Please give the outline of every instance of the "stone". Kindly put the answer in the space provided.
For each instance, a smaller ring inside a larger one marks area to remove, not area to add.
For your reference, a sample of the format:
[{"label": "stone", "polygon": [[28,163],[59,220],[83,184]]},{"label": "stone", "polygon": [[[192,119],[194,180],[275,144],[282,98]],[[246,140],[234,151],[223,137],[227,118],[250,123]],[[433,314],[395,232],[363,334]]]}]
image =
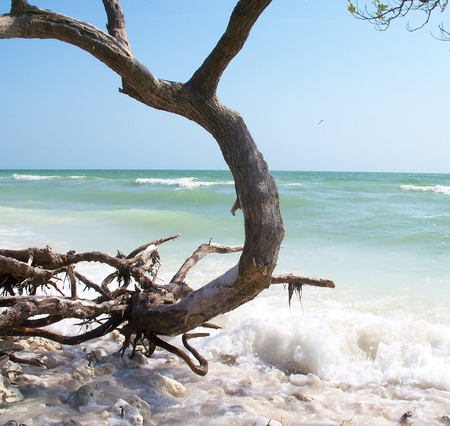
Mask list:
[{"label": "stone", "polygon": [[105,350],[101,348],[97,348],[92,351],[95,357],[96,362],[104,362],[106,359],[108,355],[106,351]]},{"label": "stone", "polygon": [[141,353],[137,351],[133,357],[134,358],[130,358],[126,355],[122,356],[121,354],[117,353],[111,355],[108,359],[115,367],[119,369],[128,368],[134,368],[132,369],[138,368],[149,363],[148,358]]},{"label": "stone", "polygon": [[140,414],[142,415],[144,421],[150,420],[152,414],[150,405],[145,401],[141,399],[138,395],[134,395],[128,399],[128,403],[132,406],[138,409]]},{"label": "stone", "polygon": [[81,382],[83,382],[87,380],[93,376],[94,374],[94,368],[91,366],[88,365],[84,366],[78,366],[73,368],[71,372],[71,377]]},{"label": "stone", "polygon": [[73,404],[79,407],[83,406],[92,405],[96,403],[98,399],[103,397],[103,390],[89,385],[82,385],[73,395],[72,400]]},{"label": "stone", "polygon": [[180,397],[184,396],[186,392],[186,388],[182,384],[175,380],[160,374],[156,374],[154,381],[160,390],[171,395],[175,397]]},{"label": "stone", "polygon": [[39,362],[41,362],[47,369],[51,369],[56,367],[57,365],[61,363],[61,361],[59,357],[53,354],[49,353],[47,353],[47,354],[39,356]]},{"label": "stone", "polygon": [[130,425],[135,426],[143,426],[143,416],[139,412],[139,410],[131,405],[123,399],[118,399],[115,404],[110,408],[114,416],[117,420],[109,419],[109,425],[113,426],[113,425],[117,426],[124,423],[119,423],[124,421],[128,421]]},{"label": "stone", "polygon": [[6,378],[0,375],[0,401],[3,403],[11,403],[23,400],[24,398],[20,391],[16,388],[12,386]]}]

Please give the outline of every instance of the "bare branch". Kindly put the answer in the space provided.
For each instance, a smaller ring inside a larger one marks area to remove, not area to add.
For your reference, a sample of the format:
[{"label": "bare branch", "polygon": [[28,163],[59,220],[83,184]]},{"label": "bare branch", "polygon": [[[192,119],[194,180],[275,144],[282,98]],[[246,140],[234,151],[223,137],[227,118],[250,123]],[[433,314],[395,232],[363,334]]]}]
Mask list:
[{"label": "bare branch", "polygon": [[194,74],[187,85],[193,88],[208,97],[213,96],[223,72],[232,60],[240,51],[244,45],[248,37],[253,26],[261,14],[271,2],[271,0],[240,0],[237,4],[230,18],[228,26],[225,32],[213,50],[205,60],[201,66]]},{"label": "bare branch", "polygon": [[97,338],[101,337],[111,332],[119,326],[123,321],[120,315],[115,314],[103,324],[96,328],[87,332],[71,336],[63,336],[45,329],[38,329],[22,327],[17,328],[9,335],[22,336],[31,336],[42,337],[62,344],[71,345],[75,345]]},{"label": "bare branch", "polygon": [[[139,96],[135,96],[138,100],[156,108],[171,111],[170,106],[174,106],[176,102],[167,103],[179,87],[171,82],[164,82],[154,77],[131,53],[128,46],[90,24],[47,10],[38,9],[39,14],[28,9],[21,16],[9,15],[0,15],[0,39],[18,38],[53,39],[65,42],[78,47],[94,56],[122,77],[124,84],[124,93],[133,92],[134,87],[145,86],[146,90]],[[149,96],[142,96],[147,92]],[[125,91],[125,82],[128,89]],[[134,89],[135,93],[140,91]]]},{"label": "bare branch", "polygon": [[11,3],[11,15],[21,15],[28,12],[35,12],[41,10],[37,8],[37,7],[29,5],[27,0],[12,0]]},{"label": "bare branch", "polygon": [[192,338],[209,336],[209,333],[193,333],[191,334],[185,334],[182,336],[182,340],[185,347],[192,353],[199,363],[199,365],[195,365],[187,354],[178,348],[161,339],[157,336],[155,334],[151,334],[147,336],[150,341],[154,344],[178,356],[183,359],[192,371],[197,374],[203,376],[207,374],[208,370],[208,361],[199,354],[192,346],[188,344],[188,340]]},{"label": "bare branch", "polygon": [[87,300],[73,300],[65,298],[48,296],[12,296],[0,298],[0,307],[8,307],[8,309],[2,313],[0,324],[0,335],[9,335],[8,331],[15,328],[18,324],[22,324],[26,320],[38,315],[62,315],[67,318],[90,319],[97,317],[104,314],[110,314],[114,312],[122,313],[126,307],[125,302],[128,298],[127,296],[110,301],[106,301],[102,303],[97,303]]},{"label": "bare branch", "polygon": [[176,239],[181,236],[179,235],[181,234],[176,234],[174,235],[156,240],[141,246],[134,250],[129,254],[128,253],[127,259],[130,259],[134,257],[147,248],[148,246],[153,245],[157,246],[169,241]]},{"label": "bare branch", "polygon": [[117,41],[123,45],[131,52],[131,50],[127,34],[126,32],[125,19],[119,0],[102,0],[104,5],[108,20],[107,28],[110,35],[114,37]]},{"label": "bare branch", "polygon": [[184,282],[187,274],[191,268],[195,266],[199,261],[207,255],[213,253],[223,254],[240,252],[243,250],[243,246],[237,246],[231,247],[223,245],[207,243],[208,244],[202,244],[183,264],[179,270],[174,276],[171,281],[173,283]]},{"label": "bare branch", "polygon": [[400,17],[403,17],[412,12],[417,11],[424,14],[424,18],[421,24],[412,27],[408,25],[408,31],[414,31],[421,28],[426,25],[429,21],[433,12],[437,9],[444,11],[448,4],[448,0],[392,0],[385,3],[380,0],[376,0],[372,1],[372,8],[365,5],[363,9],[359,8],[356,1],[356,6],[349,0],[349,10],[356,18],[370,21],[380,30],[384,31],[389,27],[392,21]]},{"label": "bare branch", "polygon": [[333,281],[319,278],[315,278],[298,275],[290,274],[284,274],[282,275],[274,275],[271,280],[271,284],[283,284],[306,285],[319,287],[334,288],[336,287]]}]

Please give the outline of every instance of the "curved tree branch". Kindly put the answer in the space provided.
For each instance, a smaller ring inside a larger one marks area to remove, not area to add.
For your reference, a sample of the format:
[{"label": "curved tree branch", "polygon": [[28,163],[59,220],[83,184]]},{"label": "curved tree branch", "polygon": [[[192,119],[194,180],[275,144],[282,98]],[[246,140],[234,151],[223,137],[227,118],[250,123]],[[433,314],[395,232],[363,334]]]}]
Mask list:
[{"label": "curved tree branch", "polygon": [[64,336],[45,329],[36,328],[20,327],[16,329],[13,335],[18,336],[31,336],[42,337],[62,344],[71,345],[75,345],[97,338],[101,337],[111,332],[124,322],[123,321],[120,315],[114,314],[103,324],[89,331],[71,336]]},{"label": "curved tree branch", "polygon": [[187,274],[190,270],[193,267],[202,259],[209,254],[214,253],[222,254],[239,252],[243,250],[243,246],[239,246],[231,247],[223,245],[217,244],[208,243],[206,244],[202,244],[183,264],[177,273],[172,278],[171,282],[184,282]]},{"label": "curved tree branch", "polygon": [[[270,285],[284,233],[276,184],[242,117],[221,104],[216,96],[216,89],[223,71],[242,48],[253,26],[266,7],[270,4],[270,0],[240,0],[232,13],[227,29],[213,50],[187,84],[160,80],[147,70],[131,53],[126,35],[124,20],[118,1],[103,1],[108,14],[108,35],[91,25],[50,11],[30,9],[26,2],[17,0],[15,3],[21,14],[0,15],[0,38],[27,38],[56,39],[79,47],[103,62],[123,79],[123,92],[151,107],[175,113],[194,121],[205,129],[215,138],[234,178],[237,196],[244,219],[245,241],[238,264],[200,289],[192,291],[183,283],[187,270],[202,257],[201,253],[181,268],[174,278],[182,281],[172,282],[170,288],[154,285],[154,278],[158,264],[154,245],[141,246],[137,254],[111,256],[97,252],[79,253],[70,252],[64,255],[52,256],[51,252],[20,253],[20,268],[32,267],[35,274],[45,264],[37,261],[41,254],[50,258],[46,264],[56,268],[49,270],[50,278],[59,273],[71,273],[66,267],[84,261],[96,261],[105,263],[117,270],[100,285],[103,292],[97,303],[66,299],[51,300],[39,307],[33,299],[27,304],[11,299],[3,301],[9,306],[0,330],[6,333],[30,333],[34,330],[49,338],[62,339],[72,345],[77,339],[54,336],[46,330],[23,327],[24,322],[32,320],[35,315],[56,315],[58,306],[74,318],[91,319],[102,313],[116,319],[121,308],[131,330],[162,335],[184,334],[217,316],[234,309],[254,298]],[[19,282],[30,275],[8,273],[6,279]],[[85,340],[107,330],[102,326],[82,336]],[[116,277],[120,281],[117,290],[109,290],[108,285]],[[71,279],[89,283],[73,272]],[[133,278],[135,290],[127,289]],[[90,303],[102,306],[97,311]],[[76,290],[72,289],[72,295],[76,295]]]},{"label": "curved tree branch", "polygon": [[240,0],[234,9],[225,32],[215,47],[187,84],[200,92],[207,97],[215,94],[218,84],[223,72],[232,60],[240,51],[244,45],[248,37],[253,26],[261,14],[271,2],[271,0]]}]

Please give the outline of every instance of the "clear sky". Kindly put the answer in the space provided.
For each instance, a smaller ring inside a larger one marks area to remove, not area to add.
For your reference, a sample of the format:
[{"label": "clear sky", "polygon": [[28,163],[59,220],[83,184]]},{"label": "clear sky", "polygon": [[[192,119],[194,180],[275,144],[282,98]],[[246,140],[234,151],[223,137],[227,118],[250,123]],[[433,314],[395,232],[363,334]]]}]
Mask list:
[{"label": "clear sky", "polygon": [[[274,0],[254,27],[246,45],[226,71],[219,87],[219,96],[226,105],[241,113],[272,170],[387,171],[450,173],[449,101],[450,97],[450,44],[432,38],[447,15],[439,14],[422,30],[411,33],[405,28],[414,17],[396,21],[387,32],[380,32],[367,22],[358,21],[348,12],[346,0]],[[1,67],[0,142],[2,149],[0,168],[107,168],[160,169],[221,169],[227,168],[213,138],[197,125],[183,118],[151,109],[118,92],[120,78],[82,50],[56,41],[24,40],[0,40]],[[129,36],[134,54],[156,77],[184,82],[190,77],[216,43],[226,26],[235,0],[122,0]],[[36,0],[33,4],[58,11],[89,22],[104,30],[106,21],[100,0]],[[0,4],[0,13],[8,12],[9,2]]]}]

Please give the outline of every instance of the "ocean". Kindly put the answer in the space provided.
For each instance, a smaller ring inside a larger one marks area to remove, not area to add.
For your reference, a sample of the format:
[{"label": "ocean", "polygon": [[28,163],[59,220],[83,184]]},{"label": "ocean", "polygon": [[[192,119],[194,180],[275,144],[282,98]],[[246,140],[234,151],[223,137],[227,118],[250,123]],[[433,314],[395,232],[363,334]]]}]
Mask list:
[{"label": "ocean", "polygon": [[[299,274],[334,280],[336,289],[304,287],[301,299],[288,304],[287,290],[281,285],[274,285],[251,302],[216,319],[222,328],[192,344],[210,361],[209,374],[203,378],[197,377],[181,362],[159,353],[159,363],[150,361],[143,371],[161,368],[167,375],[183,384],[187,391],[182,397],[163,400],[142,388],[138,395],[151,406],[153,424],[222,425],[391,425],[400,423],[419,425],[450,425],[450,174],[311,172],[281,172],[272,172],[278,185],[286,235],[275,272]],[[0,247],[5,248],[43,247],[50,244],[56,251],[76,251],[99,250],[114,254],[119,250],[126,253],[147,242],[179,233],[180,238],[160,246],[161,263],[160,282],[168,281],[183,262],[200,244],[210,241],[230,245],[243,244],[243,222],[241,212],[232,217],[230,210],[235,200],[233,180],[228,171],[142,170],[1,170],[0,175]],[[188,285],[198,288],[236,263],[238,255],[209,255],[188,276]],[[94,278],[104,279],[103,271],[94,269]],[[161,367],[162,358],[172,363]]]}]

